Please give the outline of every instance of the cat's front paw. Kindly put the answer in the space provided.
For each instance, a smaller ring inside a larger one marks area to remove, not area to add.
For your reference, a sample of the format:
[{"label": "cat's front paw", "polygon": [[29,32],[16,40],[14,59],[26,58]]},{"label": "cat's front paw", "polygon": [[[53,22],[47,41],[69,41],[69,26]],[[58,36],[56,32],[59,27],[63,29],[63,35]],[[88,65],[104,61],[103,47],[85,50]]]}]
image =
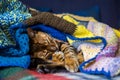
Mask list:
[{"label": "cat's front paw", "polygon": [[64,62],[64,53],[60,51],[56,52],[52,55],[52,60],[53,62],[62,63]]},{"label": "cat's front paw", "polygon": [[71,52],[68,53],[70,54],[66,54],[65,57],[65,67],[68,71],[73,72],[77,72],[78,70],[79,64],[77,56],[73,53]]}]

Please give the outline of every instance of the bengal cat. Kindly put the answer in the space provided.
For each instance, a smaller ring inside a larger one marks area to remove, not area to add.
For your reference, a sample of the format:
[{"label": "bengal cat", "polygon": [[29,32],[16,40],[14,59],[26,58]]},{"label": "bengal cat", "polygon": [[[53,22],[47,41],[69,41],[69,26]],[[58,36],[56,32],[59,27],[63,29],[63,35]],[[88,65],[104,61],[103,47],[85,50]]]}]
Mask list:
[{"label": "bengal cat", "polygon": [[[68,71],[73,72],[77,72],[78,70],[79,65],[82,61],[83,62],[84,59],[83,58],[82,53],[76,53],[75,49],[67,43],[54,38],[47,34],[47,33],[39,31],[33,30],[30,28],[27,29],[27,30],[30,40],[30,52],[32,64],[36,64],[37,65],[37,69],[38,69],[44,66],[48,66],[53,67],[53,68],[57,66],[61,66],[67,69]],[[42,59],[41,63],[40,61],[39,58],[40,59]],[[34,61],[37,60],[36,62]]]}]

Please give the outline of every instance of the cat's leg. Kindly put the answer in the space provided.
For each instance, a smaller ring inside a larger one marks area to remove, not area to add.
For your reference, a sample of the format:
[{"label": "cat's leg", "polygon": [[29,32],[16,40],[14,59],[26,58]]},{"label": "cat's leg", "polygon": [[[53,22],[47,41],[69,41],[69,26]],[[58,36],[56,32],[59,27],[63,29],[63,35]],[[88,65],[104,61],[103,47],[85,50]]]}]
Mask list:
[{"label": "cat's leg", "polygon": [[70,54],[65,54],[65,68],[71,72],[77,72],[78,71],[79,63],[77,57],[71,52],[68,53]]},{"label": "cat's leg", "polygon": [[67,70],[71,72],[77,72],[78,71],[79,63],[77,55],[77,53],[76,53],[74,48],[68,44],[62,44],[61,47],[61,51],[65,52],[64,53],[64,65]]}]

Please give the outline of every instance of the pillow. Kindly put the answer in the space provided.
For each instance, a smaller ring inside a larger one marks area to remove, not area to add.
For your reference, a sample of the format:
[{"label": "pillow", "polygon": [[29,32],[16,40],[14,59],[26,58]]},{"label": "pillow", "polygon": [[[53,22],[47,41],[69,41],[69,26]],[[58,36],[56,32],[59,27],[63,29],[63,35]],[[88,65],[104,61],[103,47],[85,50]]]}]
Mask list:
[{"label": "pillow", "polygon": [[71,13],[79,16],[92,17],[94,17],[96,20],[101,21],[100,16],[100,10],[98,6],[94,6],[88,9],[84,10],[83,10],[72,12]]}]

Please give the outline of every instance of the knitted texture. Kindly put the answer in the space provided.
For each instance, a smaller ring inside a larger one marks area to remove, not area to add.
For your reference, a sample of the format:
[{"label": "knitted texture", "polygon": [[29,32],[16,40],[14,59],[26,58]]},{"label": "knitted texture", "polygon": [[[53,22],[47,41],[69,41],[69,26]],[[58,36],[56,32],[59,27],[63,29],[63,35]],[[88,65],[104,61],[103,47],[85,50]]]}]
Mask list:
[{"label": "knitted texture", "polygon": [[17,29],[15,32],[14,36],[16,37],[14,37],[16,41],[16,46],[14,47],[10,47],[5,49],[1,49],[0,52],[0,56],[1,58],[0,63],[0,67],[11,66],[18,66],[26,68],[29,66],[30,60],[29,54],[27,57],[28,50],[29,52],[29,39],[27,34],[25,30],[23,29]]},{"label": "knitted texture", "polygon": [[[88,34],[87,32],[86,37],[83,38],[78,36],[80,38],[71,38],[69,35],[68,38],[69,42],[73,44],[72,45],[76,48],[77,48],[78,51],[81,51],[82,50],[85,61],[81,64],[80,69],[82,72],[94,74],[103,74],[107,76],[108,77],[118,75],[120,73],[119,64],[119,57],[115,56],[115,55],[118,50],[118,37],[119,37],[118,32],[117,32],[113,29],[107,25],[99,22],[87,20],[90,21],[86,27],[88,31],[92,32],[93,36],[89,37],[88,39],[87,35],[88,37],[87,33]],[[73,23],[78,24],[78,23],[72,20]],[[80,31],[77,33],[80,34]],[[70,19],[67,20],[70,21]],[[113,67],[116,66],[116,68]],[[85,20],[84,18],[83,21]],[[80,29],[83,30],[85,29]],[[106,44],[107,41],[107,46]],[[117,34],[118,36],[116,36]],[[63,17],[64,19],[64,16]],[[105,64],[107,65],[104,65]]]},{"label": "knitted texture", "polygon": [[21,1],[15,0],[1,0],[0,5],[1,3],[0,14],[0,24],[1,22],[0,26],[4,26],[9,25],[9,26],[15,23],[17,23],[21,22],[26,19],[30,17],[31,16],[28,12],[28,10],[25,5],[20,2]]},{"label": "knitted texture", "polygon": [[23,12],[24,12],[28,11],[26,7],[23,3],[18,0],[1,0],[0,3],[1,4],[0,7],[0,14],[2,14],[6,12],[9,12],[19,10]]},{"label": "knitted texture", "polygon": [[111,27],[105,24],[98,22],[89,22],[88,27],[87,25],[87,29],[91,31],[95,36],[100,36],[106,39],[107,43],[107,44],[104,49],[100,52],[99,53],[98,55],[93,58],[90,59],[82,64],[81,63],[80,69],[82,72],[94,74],[103,74],[107,76],[108,77],[114,76],[119,74],[120,72],[119,73],[120,69],[119,67],[120,62],[119,57],[118,57],[115,55],[119,53],[118,48],[119,50],[118,45],[118,38]]},{"label": "knitted texture", "polygon": [[0,56],[0,67],[5,67],[14,66],[12,67],[16,66],[23,67],[23,68],[27,68],[29,66],[30,62],[30,56],[26,55],[27,56],[15,57],[6,57]]},{"label": "knitted texture", "polygon": [[[119,53],[118,48],[119,50],[118,46],[118,42],[119,32],[107,25],[99,22],[87,20],[86,19],[82,19],[82,21],[90,21],[86,27],[88,31],[89,31],[94,35],[90,37],[88,34],[87,36],[88,32],[86,35],[86,39],[85,36],[84,38],[80,37],[81,35],[79,30],[78,33],[79,34],[80,34],[79,38],[70,38],[72,37],[68,36],[68,41],[76,48],[77,48],[78,51],[82,51],[83,53],[84,58],[85,62],[83,62],[80,66],[80,71],[87,73],[96,74],[103,74],[107,76],[108,77],[114,76],[119,74],[120,72],[119,64],[120,60],[119,62],[119,58],[118,56],[114,56],[118,53]],[[72,20],[72,22],[78,24],[78,23]],[[85,34],[86,32],[84,31],[84,36]],[[81,28],[81,30],[84,30],[84,29]],[[79,17],[80,23],[81,21]],[[70,21],[70,19],[67,20]],[[89,36],[89,38],[87,37],[88,36]],[[107,46],[106,44],[107,41]],[[75,34],[74,36],[76,36]],[[115,67],[116,65],[116,69]],[[64,16],[63,17],[64,19]],[[104,65],[105,64],[107,65]]]},{"label": "knitted texture", "polygon": [[8,47],[15,46],[15,41],[14,40],[8,32],[7,30],[6,32],[4,28],[3,30],[1,26],[0,31],[0,49],[7,48]]},{"label": "knitted texture", "polygon": [[66,33],[73,34],[75,30],[75,27],[77,27],[73,24],[63,19],[56,16],[51,13],[47,12],[38,12],[40,13],[35,16],[33,16],[33,17],[26,20],[25,19],[25,24],[29,25],[27,26],[32,26],[33,25],[42,23],[43,24],[51,26],[54,28],[55,28]]},{"label": "knitted texture", "polygon": [[27,9],[25,5],[23,5],[20,1],[16,0],[1,0],[0,2],[1,6],[0,11],[0,34],[1,32],[0,40],[1,38],[0,45],[0,49],[6,48],[11,46],[15,46],[16,42],[15,44],[15,41],[11,35],[9,31],[9,26],[13,24],[21,22],[31,16],[29,15],[31,14],[29,14]]},{"label": "knitted texture", "polygon": [[[14,37],[16,41],[16,46],[15,47],[10,47],[10,48],[2,49],[2,50],[0,50],[1,53],[0,53],[0,55],[2,55],[2,56],[23,56],[23,55],[26,55],[28,52],[29,51],[29,39],[27,33],[25,29],[18,29],[15,32],[13,31],[13,33],[16,33],[14,34],[15,37]],[[14,30],[14,29],[13,29]]]},{"label": "knitted texture", "polygon": [[101,37],[97,37],[93,38],[90,39],[89,37],[87,41],[87,37],[86,39],[80,39],[82,40],[79,39],[75,41],[72,45],[76,48],[77,48],[77,51],[82,51],[83,53],[84,60],[86,61],[96,56],[103,48],[105,46],[104,41],[103,41],[99,43],[90,42],[93,40],[97,40],[101,38],[102,39]]},{"label": "knitted texture", "polygon": [[[76,25],[77,27],[73,35],[75,37],[67,36],[69,38],[67,38],[70,44],[76,48],[78,52],[82,50],[84,58],[85,61],[90,59],[97,55],[99,51],[100,52],[101,51],[105,44],[104,43],[105,39],[101,37],[96,37],[92,34],[94,33],[92,33],[88,30],[87,29],[84,25],[85,25],[87,24],[82,24],[82,21],[80,21],[80,22],[68,15],[64,15],[63,18],[64,19]],[[86,22],[84,21],[83,21],[84,23]]]},{"label": "knitted texture", "polygon": [[32,16],[30,15],[32,14],[28,13],[28,10],[25,5],[23,5],[20,1],[16,0],[1,0],[0,2],[1,6],[0,11],[0,40],[0,67],[16,66],[20,66],[21,67],[26,68],[28,67],[30,62],[30,58],[27,54],[29,50],[29,40],[26,30],[22,28],[17,28],[15,29],[11,28],[11,25],[17,24],[24,21],[26,19]]}]

